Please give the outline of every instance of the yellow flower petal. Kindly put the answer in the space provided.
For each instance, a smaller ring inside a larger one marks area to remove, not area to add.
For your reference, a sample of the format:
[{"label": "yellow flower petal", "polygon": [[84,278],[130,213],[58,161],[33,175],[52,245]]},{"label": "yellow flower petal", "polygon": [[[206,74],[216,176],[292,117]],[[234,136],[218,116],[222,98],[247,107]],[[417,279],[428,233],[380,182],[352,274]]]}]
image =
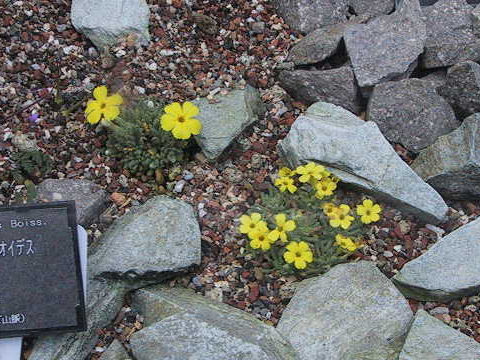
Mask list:
[{"label": "yellow flower petal", "polygon": [[301,258],[296,258],[294,264],[294,265],[296,268],[302,270],[300,269],[305,269],[307,264],[306,264],[305,260],[304,260]]},{"label": "yellow flower petal", "polygon": [[256,223],[260,221],[262,217],[261,214],[257,213],[252,213],[250,216],[250,217],[252,221],[252,222]]},{"label": "yellow flower petal", "polygon": [[190,138],[191,137],[191,133],[185,123],[177,123],[172,131],[173,136],[177,139],[184,140],[186,140]]},{"label": "yellow flower petal", "polygon": [[178,116],[183,116],[183,112],[182,107],[179,102],[174,102],[174,103],[167,105],[164,109],[165,113],[167,113]]},{"label": "yellow flower petal", "polygon": [[298,243],[294,242],[290,242],[286,247],[287,250],[293,253],[296,253],[294,252],[298,251]]},{"label": "yellow flower petal", "polygon": [[162,129],[166,131],[170,131],[175,127],[177,118],[175,115],[171,114],[163,114],[160,121]]},{"label": "yellow flower petal", "polygon": [[118,106],[123,104],[123,99],[121,95],[119,94],[115,94],[111,96],[109,96],[104,100],[107,105],[113,105]]},{"label": "yellow flower petal", "polygon": [[377,204],[375,204],[374,206],[373,204],[372,211],[372,212],[376,213],[380,213],[382,211],[381,207]]},{"label": "yellow flower petal", "polygon": [[368,208],[371,208],[373,205],[373,201],[369,199],[367,199],[363,201],[363,205]]},{"label": "yellow flower petal", "polygon": [[261,244],[261,242],[255,239],[250,241],[250,245],[253,249],[257,249],[260,248]]},{"label": "yellow flower petal", "polygon": [[277,241],[280,236],[280,232],[279,231],[275,229],[276,230],[273,230],[269,233],[268,238],[272,241],[274,242]]},{"label": "yellow flower petal", "polygon": [[87,121],[91,124],[95,124],[99,122],[101,118],[102,114],[103,113],[99,110],[92,110],[87,116]]},{"label": "yellow flower petal", "polygon": [[283,256],[286,262],[289,263],[293,263],[295,259],[295,257],[293,253],[288,251],[289,252],[285,252]]},{"label": "yellow flower petal", "polygon": [[284,223],[283,227],[285,231],[291,231],[295,230],[296,226],[295,222],[293,220],[289,220]]},{"label": "yellow flower petal", "polygon": [[100,106],[101,107],[99,102],[94,100],[89,100],[87,104],[87,106],[85,110],[85,113],[90,113],[92,111],[96,110],[100,110]]},{"label": "yellow flower petal", "polygon": [[282,213],[280,214],[275,215],[275,221],[278,226],[283,226],[286,221],[286,215]]},{"label": "yellow flower petal", "polygon": [[110,105],[111,106],[107,106],[103,111],[103,115],[104,114],[106,120],[114,120],[120,114],[120,110],[118,106],[114,106]]},{"label": "yellow flower petal", "polygon": [[190,131],[193,135],[197,135],[200,134],[202,127],[202,126],[201,122],[197,119],[196,119],[191,118],[186,121],[186,125],[189,129]]},{"label": "yellow flower petal", "polygon": [[193,103],[186,101],[188,102],[183,103],[182,110],[183,108],[183,115],[187,118],[195,117],[197,114],[198,116],[199,110],[197,106],[196,107]]},{"label": "yellow flower petal", "polygon": [[106,86],[98,86],[100,87],[96,87],[93,92],[93,95],[96,100],[100,100],[102,101],[106,100],[108,92],[108,90]]},{"label": "yellow flower petal", "polygon": [[307,243],[303,241],[298,244],[298,251],[302,252],[309,251],[310,251],[310,249]]}]

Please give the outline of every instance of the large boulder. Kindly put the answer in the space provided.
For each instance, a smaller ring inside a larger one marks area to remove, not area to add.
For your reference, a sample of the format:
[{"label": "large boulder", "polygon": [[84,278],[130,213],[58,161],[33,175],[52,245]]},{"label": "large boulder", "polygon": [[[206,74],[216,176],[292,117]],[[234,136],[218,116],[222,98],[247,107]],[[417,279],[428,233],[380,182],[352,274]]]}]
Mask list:
[{"label": "large boulder", "polygon": [[286,138],[279,143],[279,150],[281,155],[291,167],[295,167],[309,161],[316,161],[324,165],[344,182],[371,193],[376,197],[392,204],[398,208],[417,216],[423,221],[437,223],[444,220],[448,208],[440,195],[417,175],[410,168],[396,153],[381,133],[376,124],[372,122],[365,122],[343,108],[327,103],[317,103],[310,107],[305,116],[300,116],[295,122]]},{"label": "large boulder", "polygon": [[133,354],[137,360],[156,360],[161,359],[178,360],[193,359],[200,360],[225,359],[248,360],[252,359],[267,360],[294,360],[298,359],[295,351],[287,341],[281,337],[274,327],[265,324],[251,315],[222,303],[209,300],[189,289],[175,288],[169,288],[161,285],[138,290],[133,294],[132,306],[144,316],[146,327],[132,336],[130,343]]},{"label": "large boulder", "polygon": [[314,1],[308,0],[274,0],[274,4],[278,12],[283,18],[288,25],[294,29],[303,33],[308,33],[319,28],[324,26],[343,22],[347,20],[348,4],[348,0],[318,0]]},{"label": "large boulder", "polygon": [[348,54],[352,62],[353,69],[357,80],[360,87],[364,88],[367,94],[369,89],[379,83],[406,78],[411,74],[417,64],[417,58],[423,51],[426,38],[426,27],[420,16],[421,12],[418,0],[404,0],[400,8],[390,15],[381,16],[366,24],[359,24],[348,27],[345,32],[344,38]]},{"label": "large boulder", "polygon": [[393,81],[380,84],[375,87],[369,101],[367,111],[367,120],[375,122],[385,137],[391,142],[400,143],[411,152],[417,152],[434,143],[439,136],[447,134],[458,127],[460,123],[456,118],[452,108],[445,99],[439,96],[431,82],[418,79],[407,79],[399,81]]},{"label": "large boulder", "polygon": [[124,302],[124,296],[128,289],[118,282],[110,282],[106,281],[90,280],[88,283],[88,294],[86,302],[87,331],[75,333],[70,333],[55,335],[42,336],[36,341],[31,354],[28,358],[30,360],[62,360],[85,359],[94,347],[98,340],[98,330],[108,326],[114,319]]},{"label": "large boulder", "polygon": [[265,112],[265,107],[261,100],[258,90],[248,85],[244,90],[235,90],[227,95],[222,96],[218,96],[218,102],[212,103],[206,98],[202,98],[194,102],[201,110],[197,117],[202,123],[203,127],[200,135],[194,137],[207,158],[212,160],[220,156],[222,153],[230,144],[246,127],[257,121],[259,116],[263,116]]},{"label": "large boulder", "polygon": [[480,114],[474,114],[464,120],[462,124],[459,128],[447,135],[439,137],[434,144],[421,151],[419,155],[415,160],[412,165],[413,170],[428,183],[440,193],[443,197],[458,200],[469,200],[480,197]]},{"label": "large boulder", "polygon": [[457,116],[461,119],[478,112],[480,112],[480,65],[472,61],[466,61],[457,64],[448,69],[446,83],[438,89],[439,94],[445,98],[452,106]]},{"label": "large boulder", "polygon": [[71,17],[72,23],[76,30],[85,35],[97,48],[104,49],[113,46],[125,39],[133,39],[137,45],[148,45],[150,37],[148,31],[150,11],[146,0],[104,0],[100,1],[92,0],[72,0]]},{"label": "large boulder", "polygon": [[395,0],[348,0],[348,4],[350,9],[357,15],[372,17],[389,14],[394,10],[395,4]]},{"label": "large boulder", "polygon": [[480,344],[471,338],[452,328],[441,321],[431,316],[425,310],[419,310],[416,315],[399,358],[399,360],[437,360],[441,359],[456,360],[476,360],[480,359]]},{"label": "large boulder", "polygon": [[118,219],[114,223],[103,236],[95,247],[91,249],[91,255],[89,261],[90,270],[89,275],[94,278],[108,278],[132,281],[162,281],[176,273],[184,271],[196,264],[200,264],[201,250],[201,236],[199,227],[192,206],[184,202],[164,196],[157,196]]},{"label": "large boulder", "polygon": [[421,57],[421,65],[426,69],[450,66],[462,61],[469,60],[476,61],[480,60],[480,39],[474,34],[472,22],[472,6],[468,4],[466,0],[440,0],[432,6],[422,7],[423,20],[427,26],[427,39],[425,45],[425,50]]},{"label": "large boulder", "polygon": [[37,193],[36,200],[40,202],[46,202],[74,200],[76,205],[77,223],[85,227],[87,227],[95,221],[106,207],[108,202],[108,193],[98,185],[88,180],[68,179],[48,179],[37,185]]},{"label": "large boulder", "polygon": [[359,113],[360,109],[360,97],[353,72],[350,66],[348,65],[336,69],[317,71],[302,70],[282,71],[278,76],[279,83],[292,97],[300,101],[310,104],[320,101],[332,103],[343,107],[354,113]]},{"label": "large boulder", "polygon": [[300,285],[284,312],[276,329],[289,340],[300,355],[300,359],[335,360],[356,360],[360,359],[377,360],[396,360],[400,351],[412,318],[412,312],[406,300],[387,278],[370,261],[337,265],[324,275],[311,279]]},{"label": "large boulder", "polygon": [[392,279],[405,296],[418,300],[446,302],[455,299],[476,294],[480,291],[480,248],[480,218],[463,226],[441,239],[424,254],[406,264]]}]

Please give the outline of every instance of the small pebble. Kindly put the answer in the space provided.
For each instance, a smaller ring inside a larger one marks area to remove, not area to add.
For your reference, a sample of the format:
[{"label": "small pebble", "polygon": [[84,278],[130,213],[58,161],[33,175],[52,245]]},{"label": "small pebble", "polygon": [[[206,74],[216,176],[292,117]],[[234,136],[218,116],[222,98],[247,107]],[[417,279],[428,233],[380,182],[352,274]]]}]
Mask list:
[{"label": "small pebble", "polygon": [[194,175],[189,171],[185,170],[183,173],[183,178],[185,181],[189,181],[193,179],[194,177]]},{"label": "small pebble", "polygon": [[177,193],[181,193],[182,192],[184,187],[186,183],[186,181],[185,180],[181,180],[176,183],[174,188],[173,191]]},{"label": "small pebble", "polygon": [[436,315],[440,315],[449,314],[449,309],[446,307],[437,307],[431,310],[430,309],[430,314],[435,316]]}]

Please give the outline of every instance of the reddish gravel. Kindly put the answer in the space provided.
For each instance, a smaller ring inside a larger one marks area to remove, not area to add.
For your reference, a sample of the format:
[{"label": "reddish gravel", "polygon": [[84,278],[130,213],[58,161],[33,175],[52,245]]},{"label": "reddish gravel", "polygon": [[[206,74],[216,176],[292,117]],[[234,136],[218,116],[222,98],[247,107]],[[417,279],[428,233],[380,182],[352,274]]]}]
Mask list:
[{"label": "reddish gravel", "polygon": [[[244,253],[245,240],[236,233],[236,221],[271,183],[271,176],[279,167],[276,145],[305,106],[290,99],[275,83],[274,65],[283,60],[289,47],[299,36],[287,28],[267,0],[225,0],[220,3],[215,0],[198,1],[191,10],[206,14],[218,22],[217,32],[211,36],[209,28],[199,29],[183,0],[150,0],[152,42],[150,48],[136,50],[126,43],[111,50],[111,54],[100,56],[91,43],[71,27],[69,16],[70,0],[0,1],[0,170],[0,204],[6,204],[23,188],[7,177],[12,149],[11,138],[16,133],[26,134],[54,159],[54,170],[49,176],[53,178],[85,178],[96,182],[113,195],[111,205],[100,221],[89,229],[91,241],[96,241],[109,224],[133,205],[141,203],[153,195],[167,191],[181,176],[170,173],[170,183],[158,188],[148,179],[132,178],[115,160],[104,156],[102,148],[107,136],[85,123],[81,104],[66,117],[60,113],[87,98],[92,87],[106,83],[113,91],[120,91],[129,102],[143,94],[171,101],[182,101],[200,96],[211,96],[219,90],[224,91],[250,83],[260,89],[268,110],[267,116],[243,134],[218,162],[209,165],[200,154],[183,168],[194,175],[180,194],[170,194],[190,203],[198,210],[202,234],[203,261],[197,272],[173,281],[248,312],[275,326],[293,293],[295,279],[263,274],[260,264]],[[391,276],[407,262],[425,252],[436,240],[438,231],[450,231],[480,214],[478,203],[454,203],[449,223],[442,226],[445,230],[425,225],[386,206],[382,221],[370,227],[365,247],[353,258],[375,261],[386,275]],[[447,323],[480,342],[480,297],[471,297],[445,304],[411,302],[412,309],[425,308]],[[92,350],[92,359],[98,358],[104,347],[116,337],[125,342],[141,325],[141,318],[126,309],[118,317],[114,327],[101,330],[102,336],[97,348]],[[346,199],[356,199],[360,195],[342,191],[341,196]],[[399,146],[395,148],[407,162],[412,158]],[[39,115],[39,122],[29,120],[33,112]],[[264,30],[257,34],[251,30],[261,28],[260,22],[264,22]],[[29,339],[26,343],[25,357],[31,344]],[[433,310],[445,306],[448,310]]]}]

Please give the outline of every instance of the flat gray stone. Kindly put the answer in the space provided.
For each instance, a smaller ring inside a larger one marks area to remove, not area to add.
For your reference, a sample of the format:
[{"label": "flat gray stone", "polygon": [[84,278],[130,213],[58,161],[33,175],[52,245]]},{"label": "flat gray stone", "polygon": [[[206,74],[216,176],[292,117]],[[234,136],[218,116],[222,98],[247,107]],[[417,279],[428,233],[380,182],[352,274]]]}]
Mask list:
[{"label": "flat gray stone", "polygon": [[435,244],[424,254],[406,264],[392,279],[406,297],[424,301],[432,301],[445,302],[466,296],[478,294],[480,290],[480,264],[478,260],[480,256],[480,218],[463,226],[444,237]]},{"label": "flat gray stone", "polygon": [[102,355],[100,360],[131,360],[131,358],[123,346],[118,340],[114,340],[112,343]]},{"label": "flat gray stone", "polygon": [[299,354],[302,360],[314,359],[319,360],[396,360],[400,351],[413,316],[407,301],[386,277],[370,262],[362,262],[337,265],[323,275],[306,281],[305,285],[298,288],[294,296],[284,311],[277,328],[292,344]]},{"label": "flat gray stone", "polygon": [[104,0],[100,1],[92,0],[72,0],[71,21],[76,30],[85,35],[98,48],[102,49],[112,46],[125,39],[136,39],[135,43],[139,45],[148,45],[150,37],[148,31],[150,11],[146,0]]},{"label": "flat gray stone", "polygon": [[88,282],[88,294],[86,304],[86,311],[88,327],[87,331],[76,333],[70,333],[55,335],[42,336],[35,342],[32,353],[28,358],[30,360],[61,360],[84,359],[93,349],[98,340],[98,333],[97,331],[109,325],[114,319],[123,304],[125,294],[127,290],[121,283],[92,280]]},{"label": "flat gray stone", "polygon": [[195,136],[195,139],[205,155],[208,159],[212,160],[218,157],[242,131],[257,120],[259,115],[264,115],[265,107],[261,100],[258,90],[248,85],[244,90],[235,90],[227,95],[216,97],[220,101],[216,103],[210,103],[206,98],[202,98],[193,102],[200,108],[200,113],[196,118],[202,122],[203,127],[200,135]]},{"label": "flat gray stone", "polygon": [[398,80],[409,77],[417,64],[417,58],[423,51],[426,38],[426,26],[420,17],[421,12],[418,0],[404,0],[403,5],[392,14],[378,17],[366,24],[360,24],[351,26],[346,29],[344,36],[347,51],[359,86],[367,89],[377,84],[391,80]]},{"label": "flat gray stone", "polygon": [[20,151],[26,152],[31,151],[38,151],[40,150],[35,139],[30,139],[28,135],[21,133],[16,133],[11,140],[13,146],[19,150]]},{"label": "flat gray stone", "polygon": [[426,69],[450,66],[462,61],[470,60],[475,61],[480,60],[480,39],[473,33],[472,16],[472,6],[468,4],[466,0],[440,0],[432,6],[422,7],[423,20],[427,26],[427,38],[423,55],[421,57],[421,65]]},{"label": "flat gray stone", "polygon": [[438,223],[444,220],[448,208],[439,194],[419,177],[396,153],[380,131],[375,123],[363,121],[344,109],[334,105],[325,103],[316,103],[308,110],[305,116],[300,116],[295,122],[286,138],[279,143],[279,153],[292,168],[309,161],[316,161],[324,165],[344,182],[355,186],[391,204],[401,210],[411,213],[426,222]]},{"label": "flat gray stone", "polygon": [[478,112],[480,112],[480,65],[472,61],[465,61],[448,68],[446,84],[438,88],[439,94],[445,98],[450,103],[459,119],[463,119],[468,116]]},{"label": "flat gray stone", "polygon": [[133,354],[137,360],[180,360],[191,359],[200,360],[223,359],[228,360],[249,360],[253,359],[268,360],[298,360],[296,353],[289,343],[281,337],[274,327],[265,324],[249,314],[222,303],[209,300],[189,289],[171,288],[159,285],[138,290],[133,295],[132,306],[145,317],[145,328],[134,334],[130,342]]},{"label": "flat gray stone", "polygon": [[402,144],[407,149],[416,153],[434,143],[439,136],[447,134],[462,124],[456,119],[453,109],[445,99],[439,96],[431,82],[418,79],[406,79],[399,81],[393,81],[380,84],[375,87],[369,100],[367,111],[367,120],[375,122],[383,134],[389,141]]},{"label": "flat gray stone", "polygon": [[416,314],[415,319],[409,332],[404,346],[400,355],[399,360],[438,360],[442,359],[449,360],[476,360],[480,359],[480,344],[471,338],[456,330],[450,327],[441,321],[430,315],[425,310],[419,310]]},{"label": "flat gray stone", "polygon": [[356,17],[352,21],[329,25],[318,29],[310,33],[293,46],[289,53],[286,62],[292,62],[296,65],[306,65],[318,63],[334,55],[337,51],[343,38],[343,35],[346,28],[354,24],[363,22],[366,18],[360,18]]},{"label": "flat gray stone", "polygon": [[471,17],[473,29],[473,33],[478,37],[480,37],[480,5],[477,5],[474,9],[471,14]]},{"label": "flat gray stone", "polygon": [[320,71],[306,70],[282,71],[278,77],[279,85],[282,87],[294,98],[305,103],[310,104],[320,101],[331,103],[345,108],[354,113],[360,113],[360,97],[353,72],[350,66],[347,65],[340,68]]},{"label": "flat gray stone", "polygon": [[167,279],[175,273],[187,270],[190,266],[200,263],[201,249],[200,230],[192,206],[184,202],[164,196],[156,196],[115,221],[92,250],[89,260],[89,275],[93,278],[108,278],[135,281],[147,280],[160,281]]},{"label": "flat gray stone", "polygon": [[464,120],[462,124],[459,128],[447,135],[438,138],[434,144],[423,150],[420,153],[411,166],[414,171],[440,193],[443,197],[458,200],[471,200],[475,198],[480,198],[480,114],[474,114]]},{"label": "flat gray stone", "polygon": [[324,26],[344,22],[347,20],[348,6],[348,0],[318,0],[314,1],[308,0],[274,0],[273,2],[279,14],[291,28],[303,33],[308,33]]},{"label": "flat gray stone", "polygon": [[36,200],[40,202],[46,202],[74,200],[76,204],[77,218],[77,223],[85,227],[87,227],[97,220],[99,216],[107,206],[108,200],[108,193],[98,185],[88,180],[68,179],[48,179],[37,185],[37,193]]}]

